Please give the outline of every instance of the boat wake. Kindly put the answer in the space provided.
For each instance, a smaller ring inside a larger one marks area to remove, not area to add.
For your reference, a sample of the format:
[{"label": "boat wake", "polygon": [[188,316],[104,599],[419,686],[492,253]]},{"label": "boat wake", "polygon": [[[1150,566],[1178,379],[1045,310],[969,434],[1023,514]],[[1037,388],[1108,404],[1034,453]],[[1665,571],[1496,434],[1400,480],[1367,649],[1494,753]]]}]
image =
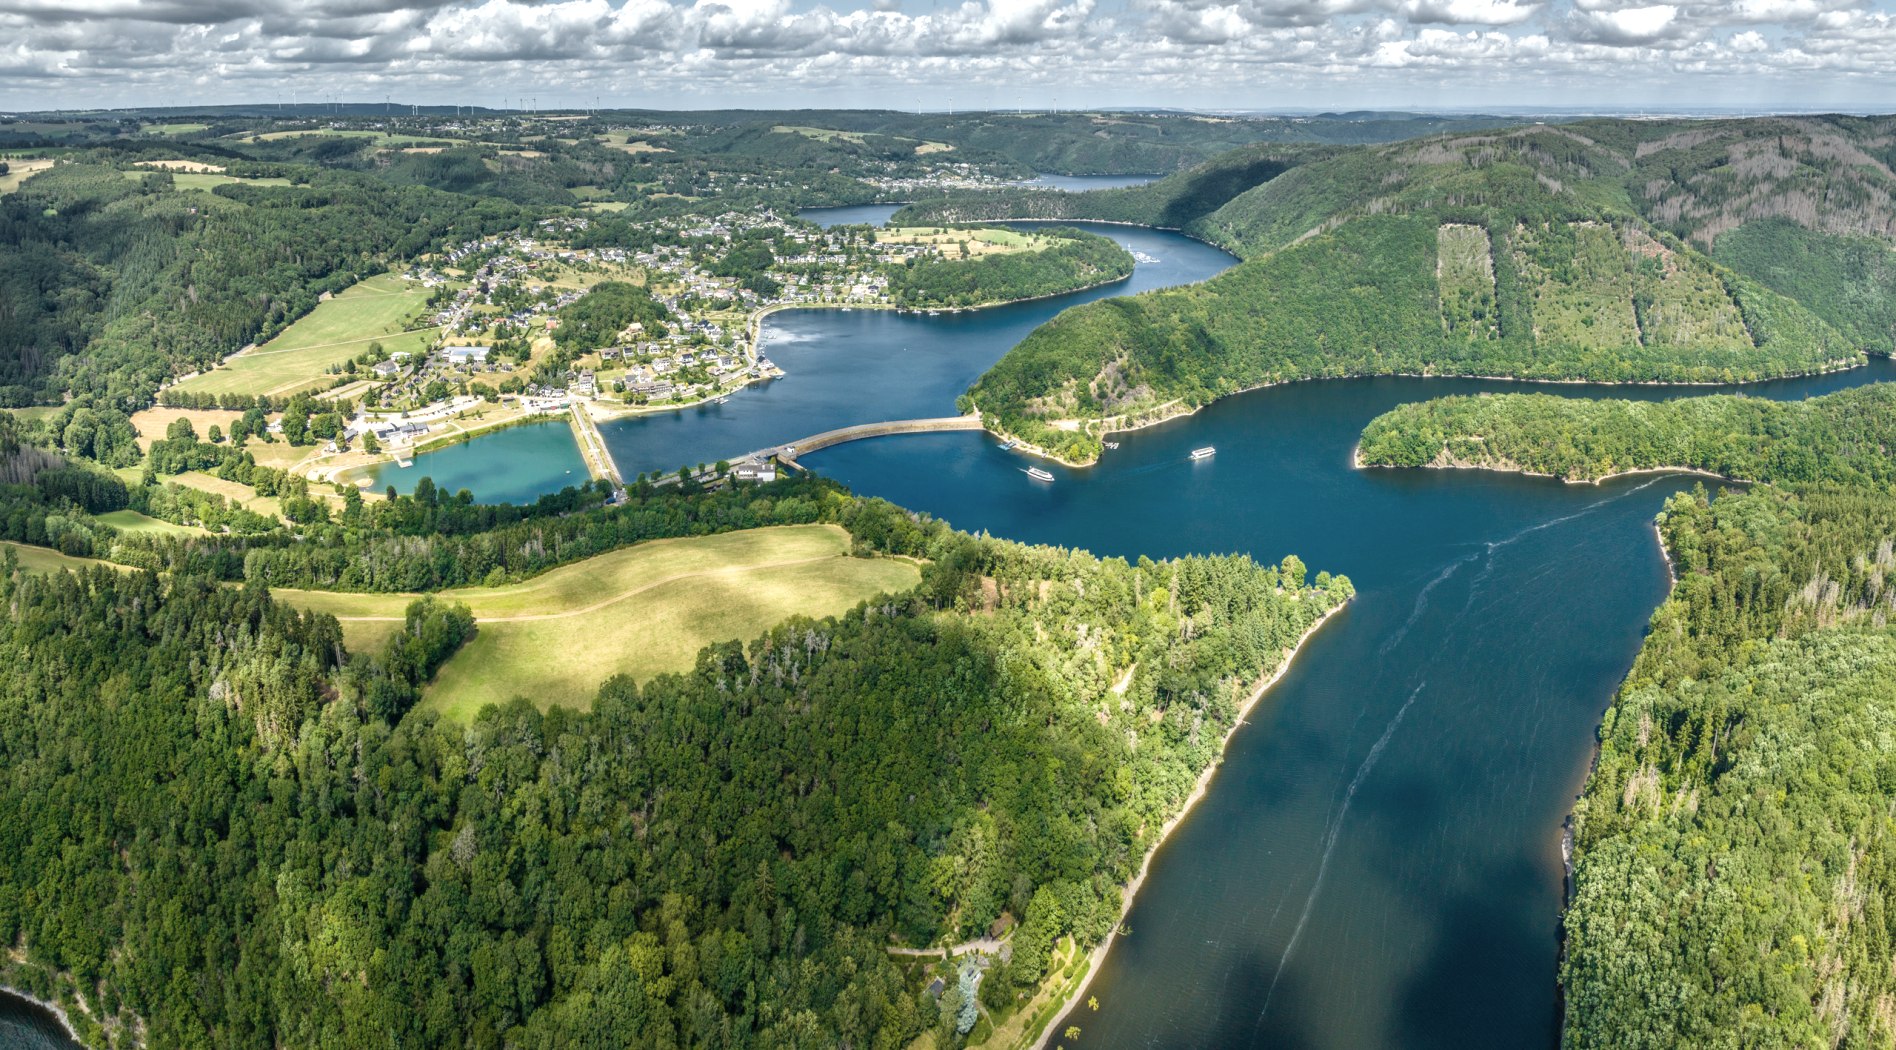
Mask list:
[{"label": "boat wake", "polygon": [[1410,708],[1425,687],[1425,683],[1416,686],[1394,715],[1365,757],[1348,786],[1335,815],[1326,828],[1318,869],[1297,924],[1284,950],[1254,1027],[1254,1037],[1266,1018],[1277,986],[1297,947],[1322,888],[1329,864],[1354,797],[1374,767]]},{"label": "boat wake", "polygon": [[1485,561],[1481,571],[1469,584],[1469,604],[1476,592],[1492,573],[1495,553],[1534,533],[1586,516],[1601,508],[1628,498],[1664,479],[1656,477],[1627,490],[1592,502],[1571,513],[1526,526],[1499,540],[1482,542],[1481,548],[1451,562],[1423,587],[1417,595],[1412,611],[1401,627],[1391,634],[1380,648],[1377,655],[1385,656],[1403,640],[1428,607],[1431,592],[1464,565],[1477,560]]}]

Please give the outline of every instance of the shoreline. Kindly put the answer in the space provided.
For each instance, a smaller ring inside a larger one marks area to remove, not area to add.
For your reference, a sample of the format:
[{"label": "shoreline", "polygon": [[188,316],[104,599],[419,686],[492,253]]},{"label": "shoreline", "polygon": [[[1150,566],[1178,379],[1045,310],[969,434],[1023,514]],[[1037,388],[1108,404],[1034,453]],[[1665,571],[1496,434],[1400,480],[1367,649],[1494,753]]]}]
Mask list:
[{"label": "shoreline", "polygon": [[1059,1023],[1077,1006],[1111,949],[1158,852],[1208,792],[1211,782],[1223,765],[1230,743],[1256,706],[1293,666],[1309,640],[1334,617],[1348,607],[1354,599],[1354,594],[1321,614],[1287,650],[1275,669],[1258,683],[1239,706],[1236,719],[1224,735],[1216,760],[1203,769],[1181,808],[1168,819],[1143,857],[1139,870],[1123,888],[1118,920],[1102,941],[1089,953],[1086,967],[1073,985],[1074,990],[1053,1012],[1047,1028],[1023,1045],[1043,1050],[1051,1044]]},{"label": "shoreline", "polygon": [[77,1032],[65,1010],[60,1004],[46,1000],[11,986],[0,985],[0,992],[37,1007],[53,1017],[63,1030],[70,1041],[81,1046],[86,1045]]},{"label": "shoreline", "polygon": [[1600,485],[1615,479],[1644,475],[1685,475],[1706,478],[1730,484],[1743,485],[1759,484],[1756,480],[1725,475],[1701,468],[1677,465],[1631,468],[1589,478],[1568,477],[1541,471],[1528,470],[1517,465],[1458,463],[1430,463],[1412,467],[1398,464],[1366,463],[1361,459],[1360,442],[1351,449],[1352,468],[1358,470],[1465,470],[1515,474],[1521,476],[1557,480],[1566,485]]},{"label": "shoreline", "polygon": [[[1463,374],[1399,372],[1370,372],[1271,380],[1242,388],[1219,396],[1199,406],[1171,412],[1135,425],[1103,431],[1102,436],[1129,434],[1177,419],[1191,416],[1223,400],[1266,389],[1295,383],[1386,378],[1408,378],[1432,380],[1460,380],[1553,385],[1590,385],[1606,387],[1656,386],[1661,387],[1747,387],[1766,383],[1795,380],[1847,372],[1868,366],[1871,355],[1865,354],[1862,360],[1843,366],[1734,382],[1726,381],[1672,381],[1656,380],[1618,381],[1583,379],[1555,379]],[[1075,467],[1093,466],[1101,458],[1097,454],[1086,462],[1073,462],[1050,455],[1045,457]]]}]

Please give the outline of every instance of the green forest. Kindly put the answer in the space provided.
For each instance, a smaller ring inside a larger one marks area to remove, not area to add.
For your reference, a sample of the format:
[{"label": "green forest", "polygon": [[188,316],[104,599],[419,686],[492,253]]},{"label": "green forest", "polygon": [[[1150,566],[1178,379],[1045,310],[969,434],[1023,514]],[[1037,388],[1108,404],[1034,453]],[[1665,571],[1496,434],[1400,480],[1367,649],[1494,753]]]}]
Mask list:
[{"label": "green forest", "polygon": [[[1896,185],[1883,167],[1844,159],[1886,149],[1888,118],[1811,121],[1584,122],[1354,148],[1253,146],[1144,187],[1063,195],[1016,190],[954,196],[908,208],[908,219],[1095,218],[1173,226],[1235,252],[1245,261],[1206,284],[1075,306],[1031,335],[969,389],[969,400],[1002,430],[1073,461],[1091,461],[1106,433],[1184,412],[1241,389],[1294,379],[1395,373],[1633,382],[1740,382],[1847,366],[1892,346],[1891,265],[1885,230]],[[1815,206],[1812,186],[1836,187]]]},{"label": "green forest", "polygon": [[[973,936],[1000,921],[1022,924],[1013,961],[982,984],[983,1003],[1001,1016],[1041,981],[1055,939],[1097,940],[1117,921],[1120,888],[1221,747],[1242,698],[1314,621],[1351,594],[1347,579],[1233,556],[1130,563],[974,537],[813,479],[709,492],[639,489],[620,507],[589,486],[526,508],[481,507],[425,489],[302,526],[300,536],[121,536],[89,515],[130,499],[122,485],[96,492],[54,456],[14,439],[7,459],[7,521],[35,543],[83,529],[89,552],[165,570],[24,574],[7,553],[0,584],[11,613],[0,635],[0,937],[29,951],[3,970],[4,983],[60,999],[97,1045],[500,1046],[899,1046],[954,1021],[958,992],[931,1000],[886,945]],[[605,682],[589,713],[540,712],[524,700],[452,728],[412,708],[419,687],[470,633],[466,609],[419,601],[384,652],[348,652],[335,620],[273,603],[271,584],[396,589],[513,578],[641,539],[803,520],[840,521],[861,549],[926,559],[921,588],[868,603],[836,620],[789,622],[759,638],[705,649],[691,674]]]},{"label": "green forest", "polygon": [[1131,254],[1111,239],[1068,227],[1035,230],[1035,235],[1051,239],[1056,243],[1036,249],[980,255],[969,258],[918,259],[891,269],[890,292],[895,304],[912,308],[940,307],[963,308],[993,303],[1045,297],[1130,278],[1135,265]]},{"label": "green forest", "polygon": [[1679,580],[1601,728],[1601,751],[1576,812],[1574,895],[1566,919],[1566,1043],[1575,1047],[1888,1046],[1896,1035],[1888,1007],[1896,986],[1889,964],[1896,935],[1896,822],[1888,805],[1896,779],[1896,641],[1889,628],[1891,537],[1896,535],[1896,503],[1884,487],[1817,486],[1675,496],[1660,523]]},{"label": "green forest", "polygon": [[1452,397],[1402,405],[1370,422],[1359,446],[1358,461],[1369,466],[1468,466],[1527,471],[1573,480],[1594,480],[1619,472],[1667,467],[1692,469],[1740,480],[1794,482],[1824,481],[1886,485],[1896,480],[1896,391],[1881,383],[1790,403],[1734,394],[1655,401],[1572,398],[1546,394],[1492,394]]}]

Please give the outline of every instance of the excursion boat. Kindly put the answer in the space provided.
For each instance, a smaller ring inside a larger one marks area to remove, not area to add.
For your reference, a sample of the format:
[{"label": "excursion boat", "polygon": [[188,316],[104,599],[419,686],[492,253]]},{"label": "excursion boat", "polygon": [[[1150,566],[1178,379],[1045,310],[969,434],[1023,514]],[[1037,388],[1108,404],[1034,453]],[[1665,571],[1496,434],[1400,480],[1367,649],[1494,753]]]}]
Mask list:
[{"label": "excursion boat", "polygon": [[1025,471],[1029,477],[1035,480],[1045,482],[1052,482],[1055,478],[1050,472],[1038,467],[1029,467]]},{"label": "excursion boat", "polygon": [[1216,452],[1215,447],[1211,446],[1206,446],[1192,450],[1190,457],[1193,460],[1201,460],[1210,458],[1214,456]]}]

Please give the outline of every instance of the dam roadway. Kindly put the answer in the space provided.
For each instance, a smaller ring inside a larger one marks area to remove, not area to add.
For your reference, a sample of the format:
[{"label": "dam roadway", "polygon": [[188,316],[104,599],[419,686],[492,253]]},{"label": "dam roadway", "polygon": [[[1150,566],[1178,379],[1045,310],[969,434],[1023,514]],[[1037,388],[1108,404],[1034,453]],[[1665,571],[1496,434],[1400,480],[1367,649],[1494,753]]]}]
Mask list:
[{"label": "dam roadway", "polygon": [[903,420],[854,425],[823,432],[798,440],[758,450],[746,457],[760,461],[773,457],[792,468],[803,469],[797,462],[797,456],[848,442],[883,436],[932,432],[983,430],[982,418],[977,414],[959,416]]}]

